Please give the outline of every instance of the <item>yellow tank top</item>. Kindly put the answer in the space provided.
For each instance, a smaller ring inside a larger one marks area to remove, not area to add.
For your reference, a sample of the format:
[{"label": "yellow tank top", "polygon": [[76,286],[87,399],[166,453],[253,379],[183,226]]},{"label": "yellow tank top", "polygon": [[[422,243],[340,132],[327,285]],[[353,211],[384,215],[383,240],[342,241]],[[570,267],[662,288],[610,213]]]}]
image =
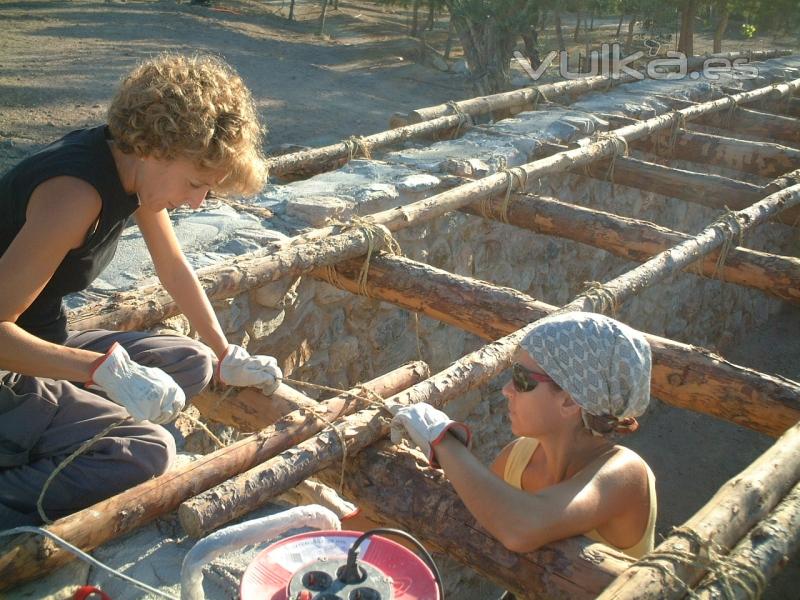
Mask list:
[{"label": "yellow tank top", "polygon": [[[585,533],[586,537],[614,548],[636,559],[640,558],[653,549],[657,509],[657,503],[655,485],[655,476],[646,464],[648,477],[650,506],[650,513],[644,534],[638,543],[628,548],[619,548],[602,537],[596,529]],[[509,454],[504,471],[504,481],[517,488],[522,490],[522,475],[538,446],[538,442],[535,438],[521,437],[515,441]]]}]

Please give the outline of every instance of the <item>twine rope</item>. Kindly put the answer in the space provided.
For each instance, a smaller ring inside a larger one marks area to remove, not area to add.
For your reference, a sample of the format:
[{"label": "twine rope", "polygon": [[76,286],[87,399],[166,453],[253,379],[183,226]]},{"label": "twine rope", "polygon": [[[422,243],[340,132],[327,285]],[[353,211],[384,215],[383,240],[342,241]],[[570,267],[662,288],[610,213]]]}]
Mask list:
[{"label": "twine rope", "polygon": [[739,106],[739,102],[735,97],[731,96],[727,96],[731,101],[724,120],[725,125],[723,126],[727,129],[731,128],[735,114]]},{"label": "twine rope", "polygon": [[348,161],[358,158],[371,159],[371,149],[370,145],[363,136],[357,135],[352,135],[343,141],[344,144],[348,153]]},{"label": "twine rope", "polygon": [[686,118],[684,114],[679,111],[674,111],[674,116],[672,122],[670,133],[667,146],[665,150],[669,158],[673,158],[675,147],[680,130],[686,128]]},{"label": "twine rope", "polygon": [[616,317],[619,306],[618,300],[611,290],[601,282],[595,281],[584,282],[585,288],[577,297],[585,299],[591,303],[593,311],[598,311],[604,314],[610,311],[611,315]]},{"label": "twine rope", "polygon": [[726,208],[726,212],[717,219],[711,226],[722,233],[724,240],[719,253],[712,276],[712,278],[720,277],[730,251],[733,248],[737,245],[742,245],[744,232],[742,219],[736,212]]},{"label": "twine rope", "polygon": [[459,121],[454,130],[453,137],[458,137],[464,127],[470,124],[471,120],[470,116],[462,109],[458,102],[451,100],[446,103],[446,105],[453,113],[459,117]]},{"label": "twine rope", "polygon": [[649,567],[659,572],[662,578],[675,580],[689,593],[689,597],[695,597],[690,588],[691,586],[681,579],[665,562],[683,564],[695,569],[707,570],[710,582],[719,581],[725,598],[737,598],[731,583],[735,582],[745,590],[749,597],[757,598],[761,596],[766,586],[766,578],[755,565],[729,557],[720,546],[702,538],[697,532],[687,527],[672,528],[670,536],[681,536],[687,539],[691,548],[697,547],[697,552],[681,550],[666,550],[650,552],[637,562],[637,566]]}]

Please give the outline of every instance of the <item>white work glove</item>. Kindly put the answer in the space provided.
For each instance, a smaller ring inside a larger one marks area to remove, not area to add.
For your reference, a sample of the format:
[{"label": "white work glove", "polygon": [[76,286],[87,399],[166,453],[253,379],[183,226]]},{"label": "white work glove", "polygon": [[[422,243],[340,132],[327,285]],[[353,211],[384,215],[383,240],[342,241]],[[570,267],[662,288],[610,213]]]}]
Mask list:
[{"label": "white work glove", "polygon": [[265,395],[271,395],[278,387],[283,376],[281,369],[277,366],[277,361],[274,357],[263,355],[251,356],[243,347],[236,345],[229,345],[218,366],[218,378],[223,384],[241,387],[259,387]]},{"label": "white work glove", "polygon": [[135,421],[150,421],[157,424],[164,424],[173,420],[183,408],[185,403],[185,394],[175,381],[166,373],[160,369],[142,366],[131,360],[126,350],[119,343],[115,343],[105,355],[95,363],[90,379],[86,387],[104,392],[109,399],[125,408]]},{"label": "white work glove", "polygon": [[435,468],[439,467],[435,457],[434,448],[444,437],[448,431],[466,446],[470,448],[471,440],[471,432],[468,426],[462,423],[451,420],[445,413],[425,403],[418,403],[399,410],[392,419],[391,426],[391,438],[394,443],[398,443],[406,433],[410,438],[426,455],[431,466]]}]

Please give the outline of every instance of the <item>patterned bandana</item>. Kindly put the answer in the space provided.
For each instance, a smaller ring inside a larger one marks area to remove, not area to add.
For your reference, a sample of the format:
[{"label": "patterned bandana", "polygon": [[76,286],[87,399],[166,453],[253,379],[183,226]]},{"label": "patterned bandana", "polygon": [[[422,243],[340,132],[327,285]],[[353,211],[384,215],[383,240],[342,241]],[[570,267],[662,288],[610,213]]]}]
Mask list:
[{"label": "patterned bandana", "polygon": [[587,412],[596,416],[609,416],[621,419],[639,416],[646,410],[650,397],[651,353],[649,344],[641,333],[611,318],[595,313],[569,312],[541,319],[520,344],[538,363],[545,372]]}]

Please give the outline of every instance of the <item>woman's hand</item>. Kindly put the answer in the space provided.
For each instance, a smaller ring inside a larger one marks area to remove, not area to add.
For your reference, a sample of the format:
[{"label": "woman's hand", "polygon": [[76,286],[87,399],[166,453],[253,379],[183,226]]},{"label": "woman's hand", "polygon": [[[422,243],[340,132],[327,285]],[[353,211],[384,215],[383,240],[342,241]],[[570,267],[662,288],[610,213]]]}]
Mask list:
[{"label": "woman's hand", "polygon": [[218,378],[223,384],[242,387],[259,387],[265,395],[270,395],[275,392],[283,376],[281,369],[277,366],[277,361],[274,357],[263,355],[251,356],[243,347],[236,345],[229,345],[218,365]]},{"label": "woman's hand", "polygon": [[398,443],[405,433],[426,455],[432,467],[438,468],[434,449],[444,438],[448,431],[468,448],[471,442],[471,431],[466,424],[451,420],[445,413],[423,402],[399,409],[392,420],[391,429],[392,442]]},{"label": "woman's hand", "polygon": [[136,421],[150,421],[157,424],[163,424],[172,421],[185,406],[185,393],[171,377],[160,369],[142,366],[130,359],[126,350],[116,342],[96,364],[87,387],[100,390],[112,401],[124,407]]}]

